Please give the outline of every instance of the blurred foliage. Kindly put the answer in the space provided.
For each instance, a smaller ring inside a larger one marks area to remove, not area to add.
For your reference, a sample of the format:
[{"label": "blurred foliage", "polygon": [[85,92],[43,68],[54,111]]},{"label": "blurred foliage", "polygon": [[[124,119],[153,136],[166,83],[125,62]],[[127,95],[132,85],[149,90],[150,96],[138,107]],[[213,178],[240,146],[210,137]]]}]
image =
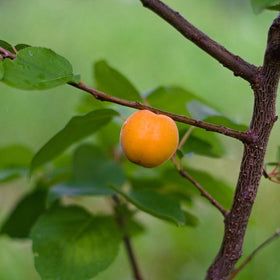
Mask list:
[{"label": "blurred foliage", "polygon": [[[37,268],[43,277],[59,277],[62,271],[50,269],[64,256],[71,258],[81,276],[64,274],[65,279],[89,278],[109,265],[116,256],[119,239],[112,240],[110,233],[118,237],[119,232],[108,216],[96,216],[96,212],[111,212],[108,202],[99,206],[100,194],[112,194],[114,189],[131,203],[125,215],[137,217],[128,227],[128,233],[144,232],[137,220],[141,221],[148,230],[134,241],[144,274],[153,279],[201,279],[217,250],[222,232],[222,223],[215,210],[199,197],[199,193],[177,173],[170,163],[153,170],[136,167],[126,161],[119,150],[118,135],[122,120],[114,113],[99,125],[100,112],[111,109],[95,110],[108,106],[126,116],[132,111],[118,106],[99,102],[90,97],[79,98],[78,91],[65,86],[38,94],[15,90],[0,84],[1,93],[0,128],[2,132],[0,156],[0,171],[5,181],[10,180],[9,184],[2,184],[2,191],[9,187],[8,195],[12,196],[18,191],[12,187],[16,178],[27,176],[27,167],[33,154],[25,145],[37,151],[33,177],[29,184],[24,183],[24,193],[19,201],[2,207],[6,218],[1,230],[12,237],[26,237],[35,222],[32,233]],[[1,1],[0,17],[11,27],[3,39],[13,43],[25,42],[33,46],[39,45],[49,47],[66,57],[82,75],[82,80],[90,84],[92,77],[92,62],[96,61],[94,68],[94,83],[99,89],[121,98],[141,100],[140,91],[152,106],[182,114],[195,114],[210,122],[232,125],[249,120],[252,106],[248,88],[240,81],[180,37],[163,22],[141,7],[137,1],[86,1],[82,4],[72,1],[55,2],[54,6],[33,0],[28,0],[24,5],[19,1]],[[197,1],[165,1],[186,15],[189,19],[218,40],[254,63],[261,63],[267,28],[274,15],[265,12],[260,16],[253,15],[248,1],[206,1],[203,6]],[[195,128],[182,150],[182,164],[207,190],[228,208],[234,191],[228,184],[236,181],[232,165],[238,166],[240,149],[216,135]],[[19,260],[13,257],[19,246],[5,236],[0,241],[8,254],[0,254],[0,278],[28,280],[38,279],[30,264],[30,247],[20,251]],[[270,193],[272,189],[262,189],[263,201],[256,208],[253,222],[261,220],[261,224],[250,224],[244,252],[251,251],[267,234],[273,231],[278,217],[276,211],[267,218],[262,208],[268,202],[265,195]],[[240,275],[240,279],[271,279],[280,273],[277,263],[277,245],[268,249],[270,262],[264,262],[261,255]],[[125,256],[121,250],[121,255],[108,270],[99,275],[94,279],[131,279]],[[92,115],[96,116],[94,128],[87,126],[87,120],[80,132],[71,128],[74,120],[85,120]],[[40,192],[48,192],[48,204],[44,205],[45,195],[40,198],[34,216],[30,215],[30,201]],[[168,223],[162,223],[144,213],[167,220],[190,226],[177,228]],[[88,237],[95,225],[102,233],[93,240]],[[18,21],[9,19],[11,14],[17,15],[22,28],[20,33],[15,27]],[[62,207],[71,196],[70,204],[81,205],[90,211],[83,210],[80,206]],[[7,67],[5,62],[0,68],[0,77],[4,78]],[[29,49],[24,43],[17,47],[23,55]],[[69,78],[59,73],[59,69],[53,71],[66,83]],[[90,205],[86,204],[88,194],[99,194],[98,198],[90,198]],[[80,258],[86,258],[91,265],[80,266]],[[45,207],[49,207],[56,202],[38,221],[38,217]],[[189,127],[179,125],[180,132],[183,136]],[[64,272],[68,270],[66,260],[60,267]],[[275,206],[280,193],[275,190],[274,200]],[[211,17],[200,16],[206,8]],[[77,247],[87,251],[86,255],[81,256]],[[36,190],[37,182],[42,182],[43,189]],[[82,115],[73,116],[77,107]],[[76,233],[84,224],[87,230]],[[11,75],[19,80],[23,79],[22,75]],[[109,246],[105,248],[96,245],[105,243]],[[16,263],[20,274],[13,270]],[[99,268],[91,264],[101,262]],[[77,233],[83,238],[75,239]],[[245,129],[244,125],[234,128]]]}]

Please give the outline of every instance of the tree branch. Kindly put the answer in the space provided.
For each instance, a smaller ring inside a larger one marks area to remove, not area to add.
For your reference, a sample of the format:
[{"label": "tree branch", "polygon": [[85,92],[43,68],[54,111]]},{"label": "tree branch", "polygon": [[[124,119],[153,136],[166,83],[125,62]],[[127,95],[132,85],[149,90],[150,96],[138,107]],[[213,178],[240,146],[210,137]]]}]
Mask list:
[{"label": "tree branch", "polygon": [[274,21],[269,31],[267,47],[265,55],[264,64],[259,70],[256,82],[252,86],[255,97],[253,114],[249,129],[253,134],[258,136],[254,144],[244,145],[244,151],[234,198],[230,211],[225,220],[225,227],[223,240],[219,251],[215,259],[208,270],[207,276],[206,280],[225,280],[233,269],[236,263],[242,255],[242,250],[244,238],[251,213],[256,197],[259,185],[263,172],[264,159],[271,131],[276,120],[276,99],[280,73],[280,15]]},{"label": "tree branch", "polygon": [[16,55],[5,49],[1,47],[0,48],[0,52],[2,55],[2,59],[8,58],[13,59],[17,58],[16,57]]},{"label": "tree branch", "polygon": [[168,116],[174,120],[183,123],[202,128],[206,130],[216,132],[230,137],[235,138],[245,143],[255,142],[255,137],[252,133],[242,132],[235,130],[219,125],[217,125],[197,120],[187,117],[183,115],[179,115],[161,110],[141,103],[139,102],[135,102],[122,99],[109,95],[95,89],[91,88],[84,84],[85,83],[79,82],[81,83],[69,83],[70,85],[80,89],[89,93],[98,100],[110,102],[137,109],[141,110],[146,109],[158,114],[162,114]]},{"label": "tree branch", "polygon": [[[130,101],[118,98],[107,94],[92,88],[86,85],[82,82],[78,83],[70,82],[68,84],[79,89],[89,93],[98,100],[110,102],[129,107],[141,110],[146,109],[158,114],[162,114],[168,116],[174,120],[179,122],[188,124],[193,126],[202,128],[208,131],[210,131],[225,135],[239,140],[245,143],[250,143],[255,141],[255,136],[249,132],[243,132],[232,129],[221,125],[217,125],[190,118],[183,115],[180,115],[168,112],[137,102]],[[0,51],[3,55],[3,59],[7,58],[14,59],[16,58],[16,55],[1,47],[0,46]]]},{"label": "tree branch", "polygon": [[259,251],[271,242],[280,236],[280,229],[278,229],[274,234],[267,239],[254,250],[244,261],[237,269],[233,270],[228,280],[230,280],[234,279],[237,275],[253,258]]},{"label": "tree branch", "polygon": [[176,161],[175,156],[173,156],[172,159],[173,163],[176,167],[180,175],[184,178],[190,181],[199,191],[201,195],[201,196],[205,197],[208,201],[220,211],[225,218],[228,214],[228,211],[205,190],[193,177],[191,177],[189,173],[184,170],[181,166],[180,162]]},{"label": "tree branch", "polygon": [[227,216],[228,212],[226,209],[207,192],[206,191],[194,178],[190,176],[191,175],[184,170],[182,169],[179,170],[180,175],[188,180],[200,191],[201,195],[202,196],[204,197],[213,205],[221,212],[224,217]]},{"label": "tree branch", "polygon": [[130,262],[134,277],[135,280],[144,280],[144,279],[140,271],[140,270],[131,242],[129,235],[126,232],[126,222],[124,216],[119,212],[118,207],[121,203],[117,195],[113,195],[112,198],[115,204],[114,208],[119,226],[120,226],[121,230],[124,234],[123,239],[125,246],[126,251]]},{"label": "tree branch", "polygon": [[144,6],[148,8],[154,12],[166,21],[181,33],[185,37],[191,41],[215,59],[219,61],[222,65],[229,69],[233,72],[235,76],[239,76],[246,80],[250,83],[253,83],[255,80],[257,72],[257,67],[250,64],[238,56],[235,55],[230,52],[224,47],[220,45],[190,23],[181,15],[159,0],[140,0]]}]

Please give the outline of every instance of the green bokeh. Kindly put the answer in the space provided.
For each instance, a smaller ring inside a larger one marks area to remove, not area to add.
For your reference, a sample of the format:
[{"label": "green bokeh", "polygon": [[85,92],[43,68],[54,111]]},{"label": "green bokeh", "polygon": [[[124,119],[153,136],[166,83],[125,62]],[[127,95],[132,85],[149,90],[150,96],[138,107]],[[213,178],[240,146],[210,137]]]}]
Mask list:
[{"label": "green bokeh", "polygon": [[[1,38],[13,44],[24,43],[34,46],[48,47],[66,58],[73,64],[74,72],[82,73],[82,80],[88,84],[93,85],[92,71],[94,62],[104,58],[114,67],[127,75],[139,90],[144,93],[160,86],[180,86],[215,104],[217,108],[238,122],[247,124],[251,116],[253,96],[249,85],[239,78],[235,78],[230,72],[185,39],[159,18],[146,9],[136,0],[47,0],[0,0]],[[194,204],[192,212],[197,214],[201,222],[197,228],[178,228],[157,220],[144,214],[140,216],[148,226],[147,234],[137,237],[135,244],[141,267],[147,279],[159,280],[196,280],[203,279],[206,269],[213,259],[221,240],[223,226],[220,214],[200,198]],[[35,151],[66,124],[74,114],[79,101],[85,94],[69,86],[39,92],[35,91],[30,92],[13,89],[0,83],[0,146],[11,144],[25,144]],[[181,12],[188,20],[235,53],[257,65],[262,63],[268,28],[277,13],[266,11],[258,15],[253,14],[249,1],[243,0],[166,0],[165,2]],[[279,225],[279,208],[280,193],[279,186],[263,181],[246,237],[244,248],[245,256],[275,230]],[[39,279],[33,268],[30,245],[21,243],[2,237],[0,241],[0,279],[9,280],[35,280]],[[194,168],[202,168],[213,174],[217,174],[233,186],[236,182],[242,149],[238,142],[220,136],[230,151],[225,159],[206,159],[200,156],[188,160]],[[277,240],[259,254],[237,279],[271,280],[280,279],[279,254],[280,240]],[[0,218],[5,217],[19,195],[27,190],[26,181],[14,186],[2,186],[0,193]],[[113,265],[106,271],[97,276],[97,280],[127,280],[132,279],[125,254],[122,252]],[[272,134],[272,140],[269,146],[267,160],[273,162],[276,158],[277,147],[279,136],[279,126],[278,122]]]}]

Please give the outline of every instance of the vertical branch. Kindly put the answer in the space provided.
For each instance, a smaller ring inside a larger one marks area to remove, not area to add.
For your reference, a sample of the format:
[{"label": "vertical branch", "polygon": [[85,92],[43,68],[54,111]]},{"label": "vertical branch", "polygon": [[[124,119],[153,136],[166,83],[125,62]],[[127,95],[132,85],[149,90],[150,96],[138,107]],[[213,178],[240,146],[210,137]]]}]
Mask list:
[{"label": "vertical branch", "polygon": [[214,261],[210,267],[206,279],[210,280],[225,280],[230,273],[241,256],[244,238],[251,212],[257,193],[261,177],[263,173],[263,168],[264,158],[271,131],[275,121],[277,120],[275,107],[277,91],[280,73],[280,14],[274,21],[269,31],[267,47],[263,67],[260,68],[256,83],[252,84],[255,96],[254,109],[249,131],[257,136],[254,144],[245,144],[241,166],[233,203],[229,214],[225,220],[225,228],[223,240],[221,247]]},{"label": "vertical branch", "polygon": [[129,235],[127,234],[126,227],[126,223],[125,218],[122,214],[118,209],[118,207],[121,203],[117,195],[113,195],[112,198],[115,204],[114,208],[117,218],[118,223],[124,236],[123,235],[123,239],[128,258],[130,262],[134,277],[135,280],[144,280],[144,279],[141,273],[136,257],[135,253],[133,249]]}]

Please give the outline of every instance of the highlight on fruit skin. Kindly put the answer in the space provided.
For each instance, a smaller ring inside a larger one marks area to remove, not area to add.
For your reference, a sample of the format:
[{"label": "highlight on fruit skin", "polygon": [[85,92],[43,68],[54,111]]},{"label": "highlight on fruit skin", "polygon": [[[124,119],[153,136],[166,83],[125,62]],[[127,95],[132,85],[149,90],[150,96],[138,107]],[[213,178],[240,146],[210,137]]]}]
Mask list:
[{"label": "highlight on fruit skin", "polygon": [[134,163],[149,168],[159,166],[168,160],[176,151],[179,140],[179,136],[178,129],[174,121],[170,117],[152,112],[147,110],[141,110],[134,113],[126,120],[121,129],[120,138],[121,146],[127,158]]}]

